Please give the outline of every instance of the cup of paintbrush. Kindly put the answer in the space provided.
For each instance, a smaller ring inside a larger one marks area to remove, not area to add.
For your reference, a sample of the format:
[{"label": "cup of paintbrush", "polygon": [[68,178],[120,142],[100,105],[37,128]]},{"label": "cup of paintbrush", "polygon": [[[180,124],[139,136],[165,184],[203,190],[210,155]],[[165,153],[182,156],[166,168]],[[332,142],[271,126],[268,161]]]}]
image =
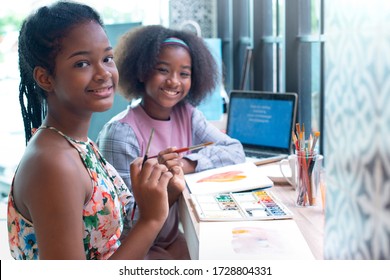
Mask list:
[{"label": "cup of paintbrush", "polygon": [[322,166],[323,156],[317,154],[313,152],[309,152],[304,150],[298,150],[296,153],[296,192],[297,196],[296,205],[302,207],[309,206],[313,206],[317,204],[317,197],[320,181],[320,177]]}]

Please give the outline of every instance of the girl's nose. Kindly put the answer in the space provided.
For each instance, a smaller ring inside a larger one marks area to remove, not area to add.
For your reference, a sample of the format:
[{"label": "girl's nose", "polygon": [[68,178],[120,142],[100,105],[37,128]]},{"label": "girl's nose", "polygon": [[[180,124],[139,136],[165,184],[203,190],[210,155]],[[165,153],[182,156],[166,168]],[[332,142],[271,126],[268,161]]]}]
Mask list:
[{"label": "girl's nose", "polygon": [[96,73],[95,78],[96,80],[101,81],[106,81],[110,78],[112,77],[112,73],[109,71],[103,68],[101,70]]},{"label": "girl's nose", "polygon": [[172,76],[168,77],[167,81],[168,85],[175,86],[179,84],[180,83],[176,76],[177,75],[170,75]]}]

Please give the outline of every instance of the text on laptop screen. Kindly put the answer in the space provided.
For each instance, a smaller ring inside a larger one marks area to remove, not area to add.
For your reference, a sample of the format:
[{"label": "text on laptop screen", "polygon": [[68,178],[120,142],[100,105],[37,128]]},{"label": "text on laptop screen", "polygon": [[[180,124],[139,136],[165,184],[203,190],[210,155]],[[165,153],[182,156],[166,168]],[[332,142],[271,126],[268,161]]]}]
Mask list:
[{"label": "text on laptop screen", "polygon": [[291,143],[291,120],[293,113],[294,105],[292,100],[268,100],[256,98],[235,98],[231,100],[229,117],[230,117],[228,130],[230,136],[237,139],[242,143],[246,145],[255,145],[278,147],[288,149]]}]

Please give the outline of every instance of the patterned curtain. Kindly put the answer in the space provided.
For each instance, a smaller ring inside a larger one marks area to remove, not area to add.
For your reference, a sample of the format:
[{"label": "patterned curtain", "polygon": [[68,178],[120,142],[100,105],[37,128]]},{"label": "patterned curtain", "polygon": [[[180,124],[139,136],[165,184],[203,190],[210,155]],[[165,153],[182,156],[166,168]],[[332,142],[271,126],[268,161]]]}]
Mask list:
[{"label": "patterned curtain", "polygon": [[325,134],[325,150],[327,181],[327,198],[324,253],[326,259],[390,259],[390,0],[326,0],[325,5]]}]

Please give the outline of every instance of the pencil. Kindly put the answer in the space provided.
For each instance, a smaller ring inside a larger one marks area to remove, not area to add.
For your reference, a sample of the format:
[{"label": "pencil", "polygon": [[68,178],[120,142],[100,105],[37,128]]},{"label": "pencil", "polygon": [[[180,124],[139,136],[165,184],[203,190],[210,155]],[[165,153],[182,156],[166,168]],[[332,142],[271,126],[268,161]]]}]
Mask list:
[{"label": "pencil", "polygon": [[[152,139],[154,132],[154,127],[153,129],[152,127],[151,132],[147,145],[144,156],[142,163],[142,167],[143,166],[148,158],[148,155]],[[131,223],[133,223],[134,218],[136,210],[137,204],[135,200],[134,203],[131,215]]]},{"label": "pencil", "polygon": [[[208,142],[204,143],[188,147],[178,149],[173,152],[180,153],[182,153],[187,151],[191,151],[203,148],[203,147],[208,146],[214,144],[214,142]],[[148,158],[154,158],[158,156],[159,155],[155,155],[150,157]]]}]

